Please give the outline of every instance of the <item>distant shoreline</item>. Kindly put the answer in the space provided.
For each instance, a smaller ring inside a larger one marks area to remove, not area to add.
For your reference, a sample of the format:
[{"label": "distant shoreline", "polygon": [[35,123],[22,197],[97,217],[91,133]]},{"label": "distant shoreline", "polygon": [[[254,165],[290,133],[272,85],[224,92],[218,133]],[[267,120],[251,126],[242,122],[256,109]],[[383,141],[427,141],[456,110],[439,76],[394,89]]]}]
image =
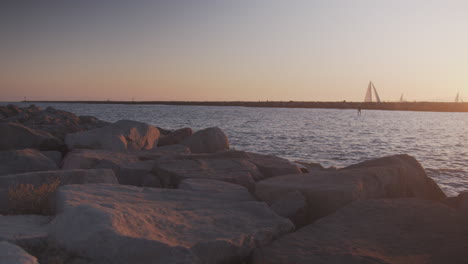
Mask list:
[{"label": "distant shoreline", "polygon": [[444,112],[468,112],[468,103],[442,102],[383,102],[379,103],[349,102],[311,102],[289,101],[260,101],[256,102],[250,101],[22,101],[22,103],[66,103],[103,104],[150,105],[154,104],[161,105],[178,105],[201,106],[230,106],[253,107],[291,108],[311,108],[334,109],[356,109],[360,108],[364,110],[381,110],[404,111],[421,111]]}]

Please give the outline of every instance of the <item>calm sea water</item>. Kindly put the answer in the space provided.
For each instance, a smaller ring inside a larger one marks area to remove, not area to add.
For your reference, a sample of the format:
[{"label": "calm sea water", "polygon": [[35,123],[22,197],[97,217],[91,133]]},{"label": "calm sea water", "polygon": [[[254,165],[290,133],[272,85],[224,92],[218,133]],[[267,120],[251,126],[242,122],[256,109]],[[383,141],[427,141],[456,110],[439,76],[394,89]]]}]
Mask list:
[{"label": "calm sea water", "polygon": [[[190,127],[195,130],[213,126],[221,127],[228,136],[232,147],[236,149],[281,156],[293,161],[297,160],[320,163],[325,166],[342,167],[368,159],[389,155],[405,153],[415,156],[449,196],[455,195],[459,192],[468,189],[468,113],[405,112],[401,111],[363,111],[360,117],[355,110],[260,108],[193,106],[138,105],[58,104],[36,104],[42,107],[50,106],[83,115],[90,115],[111,122],[123,119],[137,120],[168,129]],[[17,104],[23,106],[28,104]]]}]

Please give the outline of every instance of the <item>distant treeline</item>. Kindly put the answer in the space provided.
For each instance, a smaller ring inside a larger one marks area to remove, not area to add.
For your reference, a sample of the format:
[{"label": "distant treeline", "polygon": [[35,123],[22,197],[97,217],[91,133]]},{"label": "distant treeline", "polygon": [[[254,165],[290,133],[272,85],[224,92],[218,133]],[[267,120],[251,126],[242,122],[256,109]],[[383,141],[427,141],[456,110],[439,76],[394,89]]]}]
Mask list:
[{"label": "distant treeline", "polygon": [[25,101],[23,102],[36,103],[75,103],[98,104],[136,104],[147,105],[151,104],[166,105],[181,105],[204,106],[232,106],[255,107],[293,108],[319,108],[342,109],[394,110],[403,111],[423,111],[446,112],[468,112],[468,103],[428,102],[383,102],[379,103],[349,102],[344,101],[338,102],[312,102],[290,101],[260,101],[256,102],[248,101]]}]

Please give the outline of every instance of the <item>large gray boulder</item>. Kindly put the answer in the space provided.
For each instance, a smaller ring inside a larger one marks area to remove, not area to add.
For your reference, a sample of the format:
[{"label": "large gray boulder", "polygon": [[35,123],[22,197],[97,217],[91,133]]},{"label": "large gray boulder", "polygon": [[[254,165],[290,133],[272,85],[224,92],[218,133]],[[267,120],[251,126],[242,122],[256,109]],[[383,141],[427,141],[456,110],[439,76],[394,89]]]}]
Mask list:
[{"label": "large gray boulder", "polygon": [[42,154],[40,151],[33,149],[23,149],[19,150],[0,151],[0,176],[4,175],[20,173],[37,171],[41,171],[52,170],[57,169],[57,165],[54,160],[51,159]]},{"label": "large gray boulder", "polygon": [[[110,169],[76,169],[72,170],[59,170],[23,173],[19,174],[5,175],[0,177],[0,212],[9,212],[17,210],[16,205],[18,202],[22,203],[22,201],[12,201],[9,196],[9,192],[10,188],[14,188],[22,184],[38,187],[45,184],[54,184],[55,181],[58,181],[58,185],[80,184],[95,183],[104,183],[117,184],[118,182],[114,172]],[[53,196],[49,198],[53,204]],[[51,207],[49,211],[54,211]]]},{"label": "large gray boulder", "polygon": [[187,127],[188,128],[184,128],[176,130],[172,132],[167,135],[161,136],[159,141],[158,142],[158,146],[164,146],[178,144],[184,140],[192,135],[193,133],[192,129]]},{"label": "large gray boulder", "polygon": [[48,223],[50,222],[50,218],[46,216],[34,215],[0,215],[0,241],[5,240],[16,244],[32,246],[41,244],[46,243],[48,235]]},{"label": "large gray boulder", "polygon": [[207,128],[196,132],[181,142],[179,143],[189,147],[192,153],[212,153],[221,151],[229,149],[229,142],[227,137],[221,129],[217,127],[210,127],[212,128]]},{"label": "large gray boulder", "polygon": [[466,249],[468,245],[468,228],[454,210],[437,202],[412,198],[414,199],[370,200],[358,201],[339,210],[335,213],[273,242],[269,245],[254,251],[251,264],[287,264],[291,263],[300,264],[338,264],[345,263],[349,264],[372,263],[400,264],[407,263],[442,264],[448,263],[455,264],[466,263],[467,257]]},{"label": "large gray boulder", "polygon": [[422,165],[413,157],[406,154],[402,154],[400,155],[394,155],[366,161],[346,167],[343,170],[365,169],[370,168],[394,168],[400,170],[402,175],[405,175],[404,179],[405,181],[407,196],[412,197],[419,197],[427,199],[436,200],[446,199],[446,196],[432,178],[428,177]]},{"label": "large gray boulder", "polygon": [[239,185],[226,182],[222,181],[207,179],[185,179],[179,184],[178,189],[182,190],[186,190],[200,192],[208,193],[212,196],[217,195],[222,196],[219,200],[225,200],[248,201],[255,201],[255,198],[249,193],[247,189]]},{"label": "large gray boulder", "polygon": [[329,214],[353,201],[374,198],[392,198],[413,197],[436,200],[441,200],[445,196],[438,186],[426,175],[421,167],[419,171],[410,167],[405,167],[406,163],[402,161],[401,166],[393,165],[386,167],[364,167],[334,171],[318,171],[308,174],[304,174],[288,175],[270,178],[266,180],[258,182],[255,186],[255,194],[261,200],[271,204],[280,196],[288,192],[297,191],[301,192],[307,200],[309,215],[309,222]]},{"label": "large gray boulder", "polygon": [[308,211],[308,207],[306,199],[299,191],[293,191],[282,195],[273,201],[270,207],[274,212],[283,217],[290,219],[294,224],[297,228],[301,227],[307,223]]},{"label": "large gray boulder", "polygon": [[58,192],[58,203],[59,213],[52,224],[51,235],[57,246],[70,252],[93,260],[118,264],[123,263],[198,263],[202,264],[223,263],[233,263],[241,260],[248,256],[254,248],[268,244],[274,239],[292,230],[293,226],[290,221],[276,215],[262,202],[239,200],[235,197],[229,196],[224,197],[204,191],[195,191],[171,189],[140,188],[131,186],[99,184],[95,185],[69,185],[60,188]]},{"label": "large gray boulder", "polygon": [[1,263],[10,264],[39,264],[36,258],[27,253],[26,251],[19,247],[15,245],[5,241],[0,241],[0,257]]},{"label": "large gray boulder", "polygon": [[151,174],[154,162],[149,158],[147,153],[142,153],[143,159],[136,153],[121,152],[104,150],[78,149],[70,152],[67,155],[64,159],[62,169],[66,170],[75,169],[112,169],[114,172],[120,184],[129,185],[141,186],[148,174]]},{"label": "large gray boulder", "polygon": [[17,123],[0,123],[0,150],[8,150],[19,149],[32,148],[42,150],[63,150],[65,146],[63,142],[57,138],[46,132],[41,131],[32,129]]},{"label": "large gray boulder", "polygon": [[122,120],[104,127],[66,135],[65,142],[69,149],[77,149],[81,148],[94,149],[101,149],[117,151],[128,151],[144,150],[156,148],[160,133],[156,127],[140,122],[128,120]]}]

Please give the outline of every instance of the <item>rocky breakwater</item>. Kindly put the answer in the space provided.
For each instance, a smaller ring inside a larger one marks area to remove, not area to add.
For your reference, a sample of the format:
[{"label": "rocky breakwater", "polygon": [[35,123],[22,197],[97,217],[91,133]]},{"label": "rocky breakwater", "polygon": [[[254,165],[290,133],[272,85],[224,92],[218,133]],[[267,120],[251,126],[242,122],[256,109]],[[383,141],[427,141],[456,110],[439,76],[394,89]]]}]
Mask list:
[{"label": "rocky breakwater", "polygon": [[338,169],[299,165],[279,157],[230,149],[228,138],[220,128],[210,128],[193,132],[189,127],[171,131],[140,122],[125,120],[109,123],[90,117],[78,117],[74,114],[50,108],[44,110],[34,107],[20,108],[12,105],[0,108],[0,238],[0,263],[187,263],[201,264],[300,263],[464,263],[468,257],[464,250],[467,246],[468,194],[448,199],[415,159],[406,155],[389,156]]}]

